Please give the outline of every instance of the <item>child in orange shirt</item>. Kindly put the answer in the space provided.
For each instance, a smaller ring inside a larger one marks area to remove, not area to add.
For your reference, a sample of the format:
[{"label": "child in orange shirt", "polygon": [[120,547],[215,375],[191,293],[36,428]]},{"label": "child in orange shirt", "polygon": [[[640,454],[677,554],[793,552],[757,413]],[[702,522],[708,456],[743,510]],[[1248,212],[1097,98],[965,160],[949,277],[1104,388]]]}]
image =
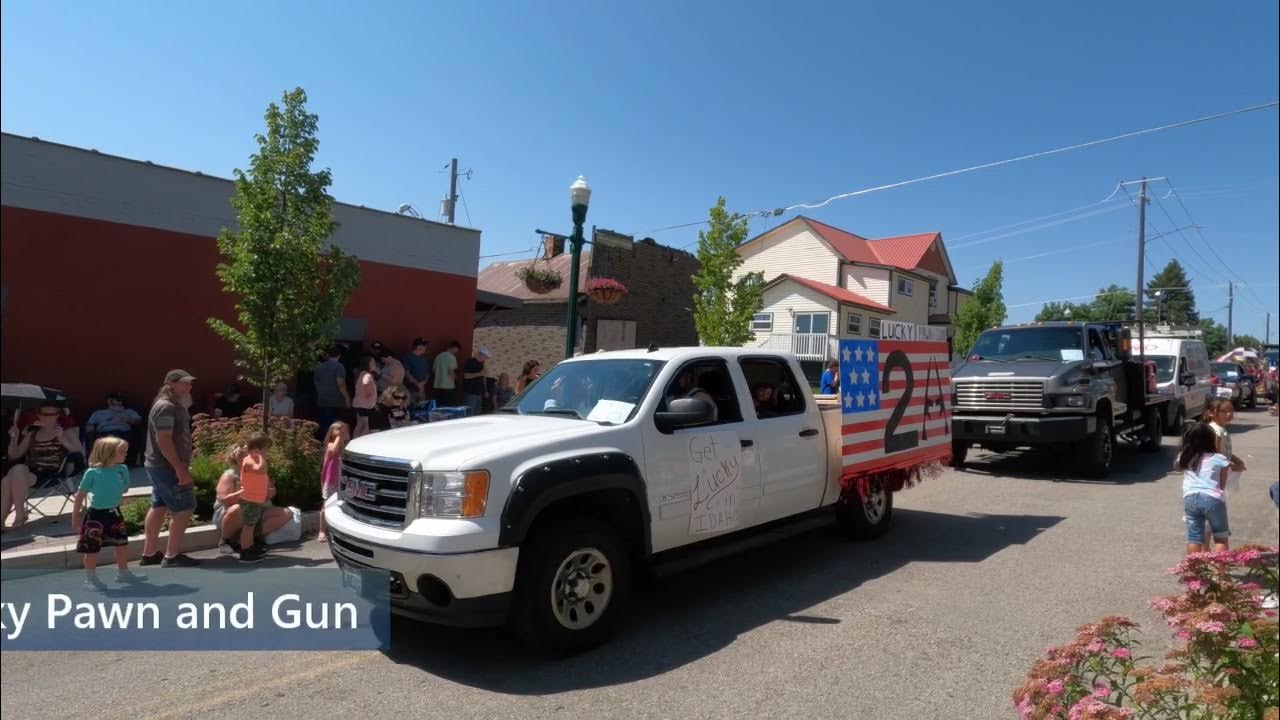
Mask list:
[{"label": "child in orange shirt", "polygon": [[259,433],[250,438],[246,446],[247,452],[240,469],[240,489],[237,493],[239,497],[243,523],[240,533],[240,551],[239,562],[248,564],[260,562],[263,558],[263,552],[254,548],[254,531],[261,517],[263,506],[269,497],[269,482],[266,453],[272,444],[267,434]]}]

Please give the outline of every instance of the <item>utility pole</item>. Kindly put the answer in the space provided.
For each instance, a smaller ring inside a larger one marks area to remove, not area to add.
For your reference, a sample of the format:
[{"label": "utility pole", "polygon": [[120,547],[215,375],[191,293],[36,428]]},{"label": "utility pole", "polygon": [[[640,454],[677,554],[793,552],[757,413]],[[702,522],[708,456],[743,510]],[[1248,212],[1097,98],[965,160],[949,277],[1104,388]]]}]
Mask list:
[{"label": "utility pole", "polygon": [[1270,345],[1270,321],[1271,313],[1267,311],[1266,316],[1266,324],[1264,345]]},{"label": "utility pole", "polygon": [[1229,281],[1228,284],[1228,313],[1227,336],[1227,341],[1228,349],[1232,348],[1234,335],[1233,332],[1233,317],[1234,295],[1234,283]]},{"label": "utility pole", "polygon": [[1145,245],[1145,209],[1148,202],[1147,195],[1147,181],[1145,177],[1140,180],[1140,189],[1138,203],[1138,241],[1137,264],[1137,280],[1135,296],[1135,313],[1138,329],[1138,337],[1139,359],[1145,377],[1146,370],[1145,359],[1145,337],[1143,317],[1144,273]]},{"label": "utility pole", "polygon": [[451,161],[449,193],[445,201],[445,213],[449,224],[455,224],[455,216],[456,204],[458,199],[457,190],[458,168],[458,160],[454,157]]}]

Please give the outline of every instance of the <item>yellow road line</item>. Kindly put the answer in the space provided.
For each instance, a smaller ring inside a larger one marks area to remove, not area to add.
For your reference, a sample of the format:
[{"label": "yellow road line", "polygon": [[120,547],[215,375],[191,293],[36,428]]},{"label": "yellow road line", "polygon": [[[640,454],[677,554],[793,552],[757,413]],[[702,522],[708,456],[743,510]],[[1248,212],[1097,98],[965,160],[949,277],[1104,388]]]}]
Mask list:
[{"label": "yellow road line", "polygon": [[[324,662],[287,674],[275,676],[267,681],[206,695],[201,701],[169,708],[165,711],[157,714],[141,716],[147,720],[159,720],[163,718],[179,718],[190,717],[210,712],[215,709],[282,687],[311,680],[334,673],[340,670],[369,662],[381,654],[373,651],[362,651],[334,659],[326,657]],[[199,692],[208,693],[207,689],[201,688]]]}]

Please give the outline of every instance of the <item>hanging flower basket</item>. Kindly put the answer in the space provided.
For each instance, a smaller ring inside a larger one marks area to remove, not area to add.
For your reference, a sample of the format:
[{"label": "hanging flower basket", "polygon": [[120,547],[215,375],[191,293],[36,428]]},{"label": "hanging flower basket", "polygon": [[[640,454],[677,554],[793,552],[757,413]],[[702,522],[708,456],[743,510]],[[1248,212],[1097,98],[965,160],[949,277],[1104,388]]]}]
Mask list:
[{"label": "hanging flower basket", "polygon": [[533,265],[523,267],[516,271],[516,276],[521,280],[531,292],[538,294],[547,294],[560,287],[562,283],[562,276],[558,271],[548,268],[540,268]]},{"label": "hanging flower basket", "polygon": [[585,290],[593,302],[609,305],[617,303],[629,292],[625,285],[619,281],[609,278],[593,278],[586,283]]}]

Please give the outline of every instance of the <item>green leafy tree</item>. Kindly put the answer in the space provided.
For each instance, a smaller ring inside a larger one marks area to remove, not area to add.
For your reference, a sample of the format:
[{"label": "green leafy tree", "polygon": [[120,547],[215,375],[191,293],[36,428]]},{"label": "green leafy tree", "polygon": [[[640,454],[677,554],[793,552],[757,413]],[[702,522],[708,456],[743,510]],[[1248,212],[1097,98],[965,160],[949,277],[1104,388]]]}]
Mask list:
[{"label": "green leafy tree", "polygon": [[1211,357],[1218,357],[1227,351],[1227,332],[1225,327],[1209,318],[1203,318],[1198,322],[1202,333],[1202,338],[1208,353]]},{"label": "green leafy tree", "polygon": [[700,342],[708,346],[741,346],[753,339],[751,324],[753,316],[762,306],[763,280],[761,272],[746,273],[735,281],[732,277],[743,262],[736,249],[745,241],[748,231],[748,220],[746,216],[725,211],[725,197],[720,197],[710,210],[708,230],[699,232],[697,256],[700,266],[693,279],[696,290],[694,298],[694,319]]},{"label": "green leafy tree", "polygon": [[1259,349],[1263,348],[1263,341],[1254,336],[1246,334],[1237,334],[1231,339],[1232,347],[1241,347]]},{"label": "green leafy tree", "polygon": [[1052,302],[1045,305],[1035,317],[1036,322],[1061,321],[1071,320],[1079,322],[1085,322],[1091,320],[1091,306],[1084,304],[1076,304],[1068,302]]},{"label": "green leafy tree", "polygon": [[1114,284],[1101,288],[1089,306],[1089,317],[1084,319],[1097,322],[1134,320],[1136,303],[1136,294],[1128,288]]},{"label": "green leafy tree", "polygon": [[[266,132],[255,136],[259,151],[251,156],[248,172],[235,169],[235,193],[231,201],[239,222],[235,229],[224,228],[217,241],[224,261],[216,267],[225,292],[237,297],[235,324],[211,317],[208,325],[233,346],[242,379],[262,389],[264,406],[270,387],[314,362],[318,349],[332,341],[340,314],[360,278],[357,260],[328,243],[337,225],[332,216],[333,199],[326,193],[332,179],[329,170],[312,171],[311,166],[319,144],[316,135],[318,117],[306,111],[306,94],[300,87],[283,94],[282,107],[272,102],[265,113]],[[268,413],[262,413],[265,431]]]},{"label": "green leafy tree", "polygon": [[955,330],[953,346],[957,352],[966,353],[984,330],[1003,323],[1007,313],[1002,294],[1003,261],[995,261],[984,278],[975,283],[972,297],[960,307],[955,319]]},{"label": "green leafy tree", "polygon": [[1170,260],[1166,266],[1149,280],[1145,291],[1146,303],[1152,310],[1151,319],[1175,325],[1196,325],[1199,321],[1194,292],[1190,288],[1190,280],[1181,264],[1176,260]]}]

